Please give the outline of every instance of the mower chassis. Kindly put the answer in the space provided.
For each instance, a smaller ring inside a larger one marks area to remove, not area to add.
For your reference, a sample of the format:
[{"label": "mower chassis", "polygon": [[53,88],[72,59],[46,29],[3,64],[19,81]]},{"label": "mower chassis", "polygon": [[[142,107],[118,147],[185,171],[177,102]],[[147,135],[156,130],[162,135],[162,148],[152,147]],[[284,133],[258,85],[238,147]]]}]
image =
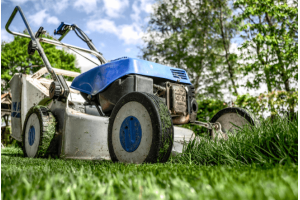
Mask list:
[{"label": "mower chassis", "polygon": [[[19,141],[22,141],[22,133],[27,114],[31,107],[36,106],[47,106],[56,118],[56,133],[60,138],[59,153],[61,158],[80,159],[109,159],[110,157],[108,149],[107,138],[109,118],[101,116],[97,113],[94,115],[90,113],[86,112],[85,101],[81,96],[79,92],[69,88],[72,83],[63,81],[62,75],[67,76],[76,77],[80,73],[76,73],[52,68],[39,42],[43,42],[66,47],[95,55],[103,64],[107,62],[100,53],[93,50],[89,50],[62,43],[57,41],[39,37],[42,32],[42,28],[34,35],[20,7],[16,6],[6,25],[6,30],[10,33],[17,36],[26,37],[31,39],[31,45],[30,54],[37,50],[46,67],[31,75],[19,74],[15,74],[10,83],[12,94],[13,107],[12,118],[12,137]],[[174,127],[174,143],[172,151],[173,154],[181,153],[183,149],[184,144],[195,137],[193,132],[185,128]],[[9,27],[15,16],[18,10],[22,18],[29,33],[28,35],[11,31]],[[49,96],[49,88],[53,81],[58,81],[62,89],[60,96],[66,97],[64,101],[52,100]],[[52,80],[41,77],[47,72],[51,74]]]},{"label": "mower chassis", "polygon": [[[71,89],[67,102],[54,101],[49,98],[49,88],[52,80],[46,79],[42,77],[47,71],[46,68],[42,68],[33,75],[15,74],[9,83],[12,91],[12,102],[16,105],[13,109],[12,124],[12,137],[19,141],[23,141],[21,136],[26,115],[30,108],[37,105],[47,105],[57,120],[56,131],[61,137],[60,151],[60,157],[71,159],[88,159],[93,160],[106,159],[110,159],[107,142],[107,135],[109,118],[107,117],[98,116],[84,113],[85,112],[84,105],[85,100],[83,99],[78,91]],[[187,143],[195,137],[193,131],[183,128],[174,126],[174,140],[172,154],[175,155],[182,152],[185,143]],[[74,77],[78,76],[79,73],[67,71],[54,68],[56,74]],[[82,107],[77,107],[74,111],[74,104],[80,105]],[[70,85],[71,81],[66,83]]]}]

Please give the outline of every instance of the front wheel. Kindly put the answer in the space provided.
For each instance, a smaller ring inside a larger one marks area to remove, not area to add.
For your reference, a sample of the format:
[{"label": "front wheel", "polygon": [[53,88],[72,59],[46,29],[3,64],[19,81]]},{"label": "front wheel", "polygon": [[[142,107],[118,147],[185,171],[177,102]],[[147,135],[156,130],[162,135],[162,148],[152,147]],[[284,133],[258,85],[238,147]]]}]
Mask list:
[{"label": "front wheel", "polygon": [[172,119],[166,105],[157,97],[151,94],[136,92],[132,92],[124,96],[118,101],[113,110],[109,121],[108,134],[108,145],[109,151],[112,161],[116,162],[133,163],[147,163],[166,162],[169,158],[171,153],[174,137],[174,133]]},{"label": "front wheel", "polygon": [[229,107],[219,111],[218,113],[214,115],[210,122],[213,123],[219,122],[221,125],[222,135],[217,135],[217,133],[211,130],[209,130],[210,135],[212,139],[218,138],[222,138],[227,139],[229,133],[234,134],[236,134],[240,128],[241,128],[248,125],[253,126],[258,126],[259,124],[258,120],[253,116],[250,112],[240,108],[234,107]]},{"label": "front wheel", "polygon": [[58,155],[58,137],[56,134],[56,122],[55,118],[47,107],[39,106],[33,106],[28,112],[25,119],[22,137],[23,147],[24,156],[33,158],[36,157],[44,157],[50,155]]}]

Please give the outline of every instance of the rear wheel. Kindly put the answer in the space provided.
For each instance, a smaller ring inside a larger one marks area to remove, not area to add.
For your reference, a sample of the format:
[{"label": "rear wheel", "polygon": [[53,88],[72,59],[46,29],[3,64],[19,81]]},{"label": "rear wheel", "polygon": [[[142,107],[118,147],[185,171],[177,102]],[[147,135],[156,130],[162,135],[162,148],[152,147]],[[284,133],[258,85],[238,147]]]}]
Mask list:
[{"label": "rear wheel", "polygon": [[216,138],[223,138],[227,139],[229,133],[234,134],[236,134],[240,128],[244,128],[243,127],[248,125],[253,126],[257,126],[259,123],[257,119],[250,112],[240,108],[234,107],[229,107],[219,111],[218,113],[214,115],[210,122],[212,123],[219,122],[221,125],[221,129],[223,133],[222,135],[217,135],[215,131],[209,130],[210,136],[211,134],[212,139]]},{"label": "rear wheel", "polygon": [[56,123],[55,118],[47,107],[39,106],[33,106],[28,112],[25,119],[22,137],[23,147],[24,156],[33,158],[36,157],[43,157],[49,155],[58,155],[58,137],[56,134]]},{"label": "rear wheel", "polygon": [[165,104],[157,97],[151,94],[136,92],[128,93],[120,99],[113,110],[109,121],[108,134],[108,143],[109,151],[112,161],[117,162],[117,161],[127,163],[145,163],[166,162],[169,158],[171,153],[173,142],[174,134],[172,120],[169,112]]}]

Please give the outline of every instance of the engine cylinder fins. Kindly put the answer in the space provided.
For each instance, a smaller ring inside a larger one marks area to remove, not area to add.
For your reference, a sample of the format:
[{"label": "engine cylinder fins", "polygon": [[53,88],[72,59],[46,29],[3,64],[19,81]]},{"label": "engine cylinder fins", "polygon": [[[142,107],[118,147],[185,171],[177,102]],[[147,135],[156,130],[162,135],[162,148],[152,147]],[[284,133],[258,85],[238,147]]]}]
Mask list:
[{"label": "engine cylinder fins", "polygon": [[219,111],[218,113],[214,115],[210,121],[212,123],[220,122],[221,126],[221,131],[224,133],[221,135],[216,134],[213,130],[208,130],[210,135],[212,139],[216,139],[214,138],[220,139],[222,138],[227,139],[229,134],[238,134],[239,129],[244,127],[242,126],[259,126],[259,122],[252,113],[244,109],[235,107],[229,107]]},{"label": "engine cylinder fins", "polygon": [[133,163],[147,163],[166,162],[169,158],[171,153],[174,137],[174,131],[171,117],[165,104],[157,97],[151,94],[138,92],[131,92],[122,97],[117,103],[113,110],[109,120],[108,135],[108,145],[109,151],[112,161],[116,162]]},{"label": "engine cylinder fins", "polygon": [[58,155],[59,141],[59,137],[56,133],[56,122],[55,118],[52,114],[48,108],[40,106],[33,106],[28,112],[25,119],[23,132],[22,133],[22,139],[24,156],[33,158],[36,157],[44,157],[50,155]]}]

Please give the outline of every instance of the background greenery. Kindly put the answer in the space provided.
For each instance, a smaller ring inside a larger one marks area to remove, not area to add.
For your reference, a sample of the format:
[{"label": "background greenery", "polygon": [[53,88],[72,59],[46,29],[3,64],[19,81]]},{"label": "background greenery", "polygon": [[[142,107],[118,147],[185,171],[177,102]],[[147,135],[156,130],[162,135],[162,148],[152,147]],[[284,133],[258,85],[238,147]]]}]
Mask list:
[{"label": "background greenery", "polygon": [[[147,29],[147,33],[143,40],[147,43],[142,50],[142,58],[185,69],[195,87],[200,102],[207,105],[207,101],[224,101],[224,91],[229,91],[229,95],[235,105],[245,107],[258,116],[268,113],[272,115],[287,113],[294,115],[298,100],[298,1],[278,0],[274,1],[240,0],[233,1],[225,0],[160,0],[156,4]],[[241,94],[237,91],[249,89],[253,91],[257,90],[265,85],[268,89],[263,93],[256,96],[251,96],[245,93]],[[230,51],[231,46],[241,44],[237,52]],[[219,109],[219,104],[215,104],[215,109]]]},{"label": "background greenery", "polygon": [[[9,82],[15,73],[20,73],[33,74],[44,66],[43,62],[41,58],[37,52],[33,55],[29,55],[27,52],[28,44],[30,40],[29,38],[14,36],[14,40],[9,43],[2,41],[1,46],[1,93],[7,92],[9,88]],[[57,49],[54,45],[45,43],[41,43],[41,45],[52,67],[71,71],[80,72],[80,68],[76,67],[75,63],[76,57],[72,54],[70,54],[63,50]],[[41,35],[47,38],[52,38],[51,36],[47,35]],[[67,80],[72,80],[72,77],[66,77]],[[34,65],[37,67],[30,67],[30,65]],[[26,34],[26,30],[23,32]]]}]

